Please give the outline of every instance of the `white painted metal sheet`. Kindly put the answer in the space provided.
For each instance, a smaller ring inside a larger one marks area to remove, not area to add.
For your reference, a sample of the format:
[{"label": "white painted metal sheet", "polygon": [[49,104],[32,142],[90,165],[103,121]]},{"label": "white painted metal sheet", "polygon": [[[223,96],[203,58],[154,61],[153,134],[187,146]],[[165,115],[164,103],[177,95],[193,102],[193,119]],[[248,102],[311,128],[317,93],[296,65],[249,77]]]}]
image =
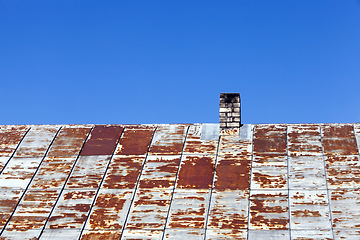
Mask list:
[{"label": "white painted metal sheet", "polygon": [[29,183],[34,175],[42,160],[42,158],[12,158],[7,165],[0,176],[0,188],[22,189],[26,189]]},{"label": "white painted metal sheet", "polygon": [[206,230],[206,236],[205,240],[234,240],[232,239],[241,240],[247,240],[247,230],[241,229],[243,230],[233,229],[213,229],[209,230]]},{"label": "white painted metal sheet", "polygon": [[60,127],[55,125],[53,126],[41,125],[39,126],[32,126],[20,144],[16,152],[15,153],[15,157],[43,157],[45,154]]},{"label": "white painted metal sheet", "polygon": [[45,229],[40,238],[38,239],[41,240],[65,240],[63,239],[70,240],[78,240],[80,236],[81,232],[81,229]]},{"label": "white painted metal sheet", "polygon": [[138,190],[135,197],[134,201],[131,207],[127,222],[126,228],[131,229],[164,229],[170,203],[170,201],[172,194],[172,190],[160,190],[152,189],[150,190]]},{"label": "white painted metal sheet", "polygon": [[159,230],[154,230],[146,229],[148,230],[134,229],[125,229],[123,232],[123,234],[121,240],[161,240],[163,235],[163,231]]},{"label": "white painted metal sheet", "polygon": [[324,162],[323,156],[299,156],[295,157],[289,157],[289,189],[326,189],[325,167]]},{"label": "white painted metal sheet", "polygon": [[312,230],[309,229],[305,230],[291,230],[291,239],[294,240],[303,240],[307,239],[316,240],[333,240],[333,233],[331,229],[326,229]]},{"label": "white painted metal sheet", "polygon": [[216,154],[219,136],[219,124],[204,124],[202,125],[191,125],[189,128],[186,140],[184,149],[183,154],[212,154],[212,155]]},{"label": "white painted metal sheet", "polygon": [[181,154],[183,147],[188,126],[189,125],[176,125],[178,124],[170,125],[164,125],[159,126],[156,130],[151,144],[149,152],[153,155],[177,155]]},{"label": "white painted metal sheet", "polygon": [[290,211],[291,215],[290,228],[293,229],[331,229],[330,211],[327,192],[326,190],[289,190]]},{"label": "white painted metal sheet", "polygon": [[289,230],[249,230],[248,240],[271,240],[290,240],[290,235]]},{"label": "white painted metal sheet", "polygon": [[166,228],[184,229],[191,228],[205,228],[205,224],[207,216],[210,197],[210,190],[186,189],[176,189],[174,193],[173,199],[171,205],[169,216]]},{"label": "white painted metal sheet", "polygon": [[169,229],[165,229],[164,239],[175,240],[182,240],[186,239],[199,240],[203,240],[205,236],[205,229],[175,229],[171,228]]},{"label": "white painted metal sheet", "polygon": [[358,188],[359,190],[360,186],[360,161],[358,155],[346,156],[339,156],[334,155],[330,156],[326,156],[326,167],[328,187],[330,189]]},{"label": "white painted metal sheet", "polygon": [[247,229],[248,225],[248,212],[249,190],[241,190],[231,191],[212,191],[210,211],[208,217],[208,229]]},{"label": "white painted metal sheet", "polygon": [[4,189],[0,189],[0,230],[2,230],[5,225],[13,212],[15,209],[24,191],[25,190]]}]

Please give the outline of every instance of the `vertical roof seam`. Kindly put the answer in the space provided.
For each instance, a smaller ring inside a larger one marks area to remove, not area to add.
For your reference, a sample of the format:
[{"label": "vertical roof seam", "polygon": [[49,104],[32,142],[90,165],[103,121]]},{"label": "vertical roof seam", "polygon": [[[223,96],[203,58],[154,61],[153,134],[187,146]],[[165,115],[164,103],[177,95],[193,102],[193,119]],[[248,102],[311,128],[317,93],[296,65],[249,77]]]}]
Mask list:
[{"label": "vertical roof seam", "polygon": [[289,162],[289,146],[288,129],[288,124],[286,127],[286,154],[287,162],[286,160],[287,166],[287,181],[288,195],[287,200],[288,198],[288,206],[289,224],[289,239],[291,239],[291,214],[290,197],[290,184],[289,186],[290,179]]},{"label": "vertical roof seam", "polygon": [[65,189],[65,187],[73,171],[80,156],[80,154],[86,142],[90,136],[92,131],[94,127],[93,125],[87,136],[79,152],[78,153],[76,160],[74,162],[70,172],[69,173],[63,185],[63,186],[60,191],[58,197],[55,202],[44,224],[40,234],[38,238],[39,239],[40,239],[50,218],[51,217],[53,212],[59,201],[61,196]]},{"label": "vertical roof seam", "polygon": [[326,162],[324,149],[323,142],[323,132],[322,130],[323,124],[320,124],[320,136],[321,140],[322,156],[324,165],[325,181],[326,191],[328,199],[328,203],[330,219],[331,223],[331,230],[333,239],[335,239],[333,225],[333,219],[331,205],[330,198],[330,194],[328,186],[328,180],[327,175]]},{"label": "vertical roof seam", "polygon": [[256,125],[255,124],[252,128],[253,131],[252,132],[251,147],[252,145],[251,152],[251,161],[250,172],[249,187],[248,204],[248,214],[247,235],[247,239],[249,239],[250,225],[250,215],[251,197],[251,191],[252,173],[253,166],[254,152],[254,141],[255,129]]},{"label": "vertical roof seam", "polygon": [[116,143],[110,158],[108,162],[105,170],[98,187],[95,194],[94,198],[91,205],[85,221],[79,235],[79,240],[81,239],[83,232],[85,228],[86,224],[90,217],[93,206],[94,206],[97,199],[98,194],[103,184],[104,180],[105,177],[108,170],[110,164],[112,160],[116,150],[117,146],[118,145],[120,140],[123,135],[125,128],[124,126],[119,137]]},{"label": "vertical roof seam", "polygon": [[219,149],[221,138],[220,134],[219,133],[217,148],[215,156],[215,163],[213,177],[212,183],[210,191],[209,202],[209,204],[206,216],[205,223],[204,229],[205,228],[204,240],[206,240],[207,229],[208,223],[210,212],[211,206],[212,194],[214,186],[215,179],[216,173],[217,162]]},{"label": "vertical roof seam", "polygon": [[[46,157],[52,145],[59,133],[63,126],[60,126],[58,130],[50,143],[39,164],[33,175],[30,180],[28,184],[18,201],[14,209],[4,226],[1,232],[0,233],[0,237],[5,230],[7,226],[14,214],[21,201],[24,197],[28,190],[34,178],[38,171],[41,166],[42,163]],[[17,151],[14,151],[14,155],[15,153]],[[22,141],[24,139],[23,137]],[[20,145],[19,143],[18,147]]]},{"label": "vertical roof seam", "polygon": [[172,189],[172,194],[170,199],[168,211],[164,225],[164,229],[163,232],[162,237],[161,239],[163,240],[165,236],[165,232],[167,223],[170,215],[171,206],[172,204],[175,191],[177,183],[178,174],[179,174],[182,161],[184,151],[188,134],[189,128],[190,130],[190,124],[189,126],[188,124],[186,133],[185,135],[183,147],[180,155],[180,159],[178,168],[177,173],[175,177],[173,191]]},{"label": "vertical roof seam", "polygon": [[146,163],[150,148],[152,144],[156,131],[158,127],[157,125],[154,131],[149,145],[146,153],[144,161],[136,183],[133,194],[129,208],[125,218],[121,232],[120,240],[123,238],[123,234],[126,228],[127,221],[130,214],[131,208],[133,206],[135,197],[136,195],[137,189],[139,185],[140,180],[145,164]]}]

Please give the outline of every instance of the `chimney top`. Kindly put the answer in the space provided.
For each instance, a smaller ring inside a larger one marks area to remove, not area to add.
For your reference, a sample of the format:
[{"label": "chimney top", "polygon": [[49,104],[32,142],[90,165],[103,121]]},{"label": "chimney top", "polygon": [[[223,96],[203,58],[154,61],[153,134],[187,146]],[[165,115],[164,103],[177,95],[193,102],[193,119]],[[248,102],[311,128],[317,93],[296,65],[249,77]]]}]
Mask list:
[{"label": "chimney top", "polygon": [[241,127],[241,105],[240,94],[238,93],[220,93],[219,113],[220,123],[220,129],[222,130],[226,130],[230,129],[239,128]]}]

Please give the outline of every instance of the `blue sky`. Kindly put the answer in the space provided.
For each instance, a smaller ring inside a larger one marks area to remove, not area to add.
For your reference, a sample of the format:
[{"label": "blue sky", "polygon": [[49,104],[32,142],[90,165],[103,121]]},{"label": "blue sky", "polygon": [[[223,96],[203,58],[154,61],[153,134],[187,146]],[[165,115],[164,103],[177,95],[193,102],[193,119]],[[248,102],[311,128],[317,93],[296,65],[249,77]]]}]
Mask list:
[{"label": "blue sky", "polygon": [[239,92],[242,100],[242,123],[301,123],[360,122],[360,1],[352,0],[290,0],[187,1],[93,1],[89,0],[77,1],[30,1],[2,0],[0,4],[0,93],[1,111],[0,124],[80,124],[95,123],[99,124],[152,123],[218,123],[218,101],[220,92]]}]

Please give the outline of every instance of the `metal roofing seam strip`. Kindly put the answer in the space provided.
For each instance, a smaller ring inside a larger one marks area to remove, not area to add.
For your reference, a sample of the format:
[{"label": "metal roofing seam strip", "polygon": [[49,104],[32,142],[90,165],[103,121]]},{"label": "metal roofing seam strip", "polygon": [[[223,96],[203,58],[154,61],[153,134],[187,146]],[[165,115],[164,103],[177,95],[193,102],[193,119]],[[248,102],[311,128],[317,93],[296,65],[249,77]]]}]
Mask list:
[{"label": "metal roofing seam strip", "polygon": [[[252,177],[251,179],[252,174],[252,170],[254,155],[253,147],[254,145],[254,141],[255,127],[253,124],[252,128],[251,143],[252,147],[251,156],[250,176],[249,182],[249,186],[252,186],[251,185]],[[251,187],[249,187],[248,207],[247,211],[249,212],[247,218],[248,220],[246,232],[246,239],[249,239],[250,221],[250,201],[251,191],[252,191]]]},{"label": "metal roofing seam strip", "polygon": [[321,145],[322,151],[322,155],[323,161],[325,172],[325,176],[326,182],[325,180],[326,191],[328,199],[329,209],[331,224],[331,228],[332,238],[335,239],[334,231],[333,226],[333,218],[331,208],[332,210],[331,205],[328,186],[327,178],[328,180],[326,168],[325,155],[324,147],[323,142],[323,130],[321,125],[320,127]]},{"label": "metal roofing seam strip", "polygon": [[[11,215],[8,219],[6,223],[2,229],[0,233],[0,237],[2,235],[15,212],[19,204],[24,197],[27,192],[28,189],[31,184],[31,183],[33,179],[40,167],[42,162],[45,158],[48,152],[56,138],[60,131],[62,127],[63,126],[60,126],[57,131],[55,135],[50,143],[47,148],[43,156],[41,161],[38,166],[33,175],[27,186],[22,194]],[[15,152],[14,153],[15,155]]]},{"label": "metal roofing seam strip", "polygon": [[165,221],[163,233],[161,239],[163,240],[165,236],[165,229],[168,222],[169,217],[170,213],[171,206],[173,201],[174,193],[176,188],[178,175],[179,175],[180,167],[183,158],[184,150],[186,145],[186,141],[190,127],[191,126],[188,126],[186,132],[185,136],[184,141],[183,147],[181,152],[179,164],[177,172],[175,178],[174,185],[171,196],[169,205],[168,212],[166,216],[166,220]]},{"label": "metal roofing seam strip", "polygon": [[148,153],[149,155],[150,148],[156,132],[157,128],[157,126],[154,131],[149,145],[145,156],[145,161],[144,159],[143,164],[137,180],[136,184],[134,188],[134,192],[131,201],[130,206],[127,212],[123,225],[121,232],[121,235],[119,240],[123,239],[124,233],[124,232],[126,228],[127,221],[130,213],[131,207],[133,205],[136,193],[140,180],[141,175],[147,159]]},{"label": "metal roofing seam strip", "polygon": [[51,210],[47,219],[45,222],[38,239],[40,239],[44,232],[46,226],[49,221],[50,218],[53,212],[59,201],[60,197],[64,191],[66,185],[70,177],[70,176],[74,169],[77,161],[78,161],[81,151],[83,148],[87,140],[90,136],[90,131],[95,127],[93,126],[89,132],[87,136],[87,137],[83,143],[83,144],[80,151],[79,152],[75,161],[74,162],[70,172],[67,177],[62,187],[58,198],[54,204],[52,209]]},{"label": "metal roofing seam strip", "polygon": [[210,192],[209,200],[209,204],[207,212],[208,213],[205,219],[205,228],[204,239],[206,239],[207,233],[207,228],[209,219],[211,204],[212,194],[214,187],[215,177],[216,173],[217,161],[219,149],[220,143],[220,139],[221,137],[219,135],[218,139],[217,150],[216,148],[215,162],[213,178],[211,187]]},{"label": "metal roofing seam strip", "polygon": [[95,195],[93,199],[92,203],[89,210],[85,221],[80,232],[79,239],[80,240],[82,235],[85,228],[85,225],[89,218],[91,213],[91,211],[94,205],[100,190],[103,184],[104,180],[105,177],[109,166],[111,161],[112,160],[115,153],[116,146],[118,145],[121,138],[123,134],[125,128],[124,127],[121,131],[120,135],[116,142],[115,146],[113,150],[110,158],[107,164],[104,172],[100,182],[95,193]]},{"label": "metal roofing seam strip", "polygon": [[[290,198],[290,193],[289,178],[290,177],[289,170],[289,137],[288,132],[289,127],[287,125],[286,130],[286,150],[287,168],[287,182],[288,194],[288,198]],[[288,206],[289,224],[289,237],[291,240],[291,212],[290,203],[290,199],[288,201]]]}]

